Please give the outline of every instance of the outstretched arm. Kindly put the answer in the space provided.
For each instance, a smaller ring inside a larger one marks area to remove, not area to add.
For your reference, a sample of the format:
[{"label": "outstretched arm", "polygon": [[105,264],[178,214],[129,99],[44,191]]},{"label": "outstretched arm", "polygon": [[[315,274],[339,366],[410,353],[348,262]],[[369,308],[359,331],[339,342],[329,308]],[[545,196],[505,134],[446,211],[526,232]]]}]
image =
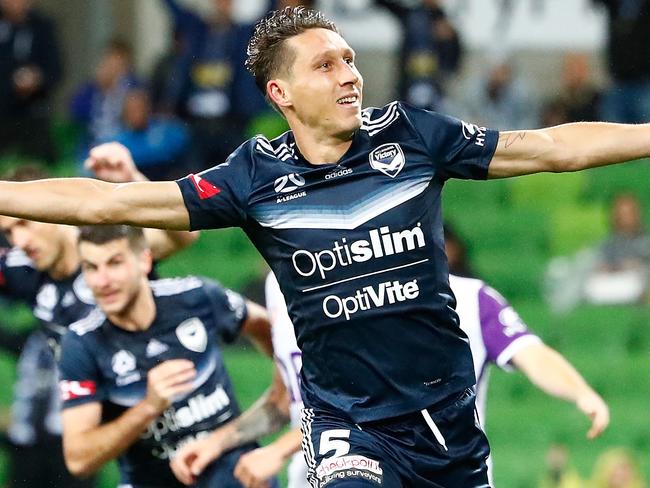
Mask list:
[{"label": "outstretched arm", "polygon": [[189,230],[189,215],[184,203],[180,189],[175,182],[137,182],[121,184],[109,183],[88,178],[60,178],[21,182],[0,181],[0,214],[30,220],[76,225],[95,224],[127,224],[137,226],[181,230]]},{"label": "outstretched arm", "polygon": [[[181,448],[171,462],[171,467],[178,480],[187,485],[194,483],[207,466],[228,451],[256,440],[261,437],[279,431],[289,420],[288,408],[289,402],[289,396],[277,367],[274,370],[273,382],[270,388],[248,409],[239,417],[214,431],[210,436],[187,444]],[[287,457],[292,453],[286,453]]]},{"label": "outstretched arm", "polygon": [[574,403],[576,407],[591,419],[592,424],[587,434],[588,439],[592,439],[603,433],[609,422],[609,410],[607,405],[604,401],[588,384],[572,365],[561,355],[553,349],[542,343],[532,344],[516,353],[510,361],[526,375],[533,384],[549,395]]},{"label": "outstretched arm", "polygon": [[543,129],[506,132],[500,132],[497,148],[488,170],[488,178],[500,178],[545,172],[567,172],[619,163],[650,156],[650,124],[635,125],[598,122],[581,122],[560,125]]}]

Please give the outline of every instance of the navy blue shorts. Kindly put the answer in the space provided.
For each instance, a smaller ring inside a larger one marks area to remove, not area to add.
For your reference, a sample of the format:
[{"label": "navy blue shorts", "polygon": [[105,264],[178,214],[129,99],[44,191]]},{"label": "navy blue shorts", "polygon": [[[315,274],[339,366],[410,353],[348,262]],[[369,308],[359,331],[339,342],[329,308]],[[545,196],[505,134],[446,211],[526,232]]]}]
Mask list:
[{"label": "navy blue shorts", "polygon": [[304,409],[302,422],[303,432],[303,449],[308,467],[308,482],[315,488],[364,488],[381,486],[387,488],[411,487],[416,488],[489,488],[486,460],[490,451],[487,439],[478,422],[475,407],[475,393],[472,387],[463,392],[420,412],[380,421],[358,424],[335,413],[321,410]]}]

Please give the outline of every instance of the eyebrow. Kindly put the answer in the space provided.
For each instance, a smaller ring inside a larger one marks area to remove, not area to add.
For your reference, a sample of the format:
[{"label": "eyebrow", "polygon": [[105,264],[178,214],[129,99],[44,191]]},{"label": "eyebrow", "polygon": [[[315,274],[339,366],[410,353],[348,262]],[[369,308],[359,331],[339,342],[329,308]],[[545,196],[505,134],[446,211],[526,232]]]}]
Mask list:
[{"label": "eyebrow", "polygon": [[342,48],[329,48],[323,51],[321,51],[314,55],[311,60],[311,63],[315,63],[319,61],[323,57],[331,56],[334,57],[339,55],[342,50],[346,54],[350,54],[354,57],[356,57],[356,53],[350,46]]}]

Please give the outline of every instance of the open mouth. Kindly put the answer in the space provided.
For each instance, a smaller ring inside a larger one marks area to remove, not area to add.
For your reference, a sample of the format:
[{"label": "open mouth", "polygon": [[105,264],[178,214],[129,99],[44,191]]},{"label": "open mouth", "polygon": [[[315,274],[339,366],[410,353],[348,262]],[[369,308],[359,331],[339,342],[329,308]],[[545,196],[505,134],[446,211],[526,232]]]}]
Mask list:
[{"label": "open mouth", "polygon": [[337,104],[342,105],[351,105],[356,104],[359,100],[359,96],[357,95],[348,95],[337,100]]}]

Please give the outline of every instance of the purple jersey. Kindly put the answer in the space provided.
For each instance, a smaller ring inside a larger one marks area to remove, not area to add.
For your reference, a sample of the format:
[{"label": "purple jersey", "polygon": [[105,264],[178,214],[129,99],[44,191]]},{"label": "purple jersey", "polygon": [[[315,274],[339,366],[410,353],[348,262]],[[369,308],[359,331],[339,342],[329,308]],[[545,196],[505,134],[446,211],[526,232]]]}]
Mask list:
[{"label": "purple jersey", "polygon": [[478,386],[477,391],[477,407],[481,421],[485,423],[485,406],[487,395],[488,375],[487,367],[491,362],[508,371],[511,359],[520,351],[531,344],[540,342],[539,338],[528,330],[526,325],[504,297],[481,280],[450,275],[450,284],[457,300],[457,312],[460,318],[461,327],[469,337]]}]

